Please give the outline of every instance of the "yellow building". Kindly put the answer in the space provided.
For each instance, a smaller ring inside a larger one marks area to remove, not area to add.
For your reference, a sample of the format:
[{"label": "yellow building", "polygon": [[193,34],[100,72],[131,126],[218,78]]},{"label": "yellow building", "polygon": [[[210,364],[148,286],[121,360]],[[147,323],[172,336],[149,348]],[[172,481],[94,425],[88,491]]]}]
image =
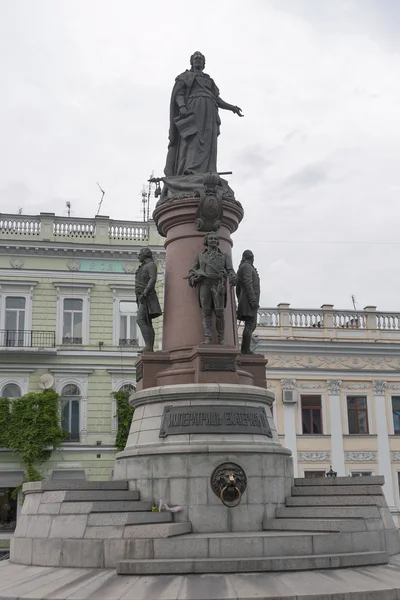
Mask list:
[{"label": "yellow building", "polygon": [[259,308],[258,326],[255,333],[256,351],[264,353],[268,359],[267,373],[268,387],[275,395],[274,416],[283,445],[291,449],[294,459],[295,476],[314,477],[324,476],[331,466],[338,476],[385,475],[384,489],[387,500],[396,522],[400,513],[399,483],[400,479],[400,313],[379,312],[372,305],[361,311],[335,310],[332,305],[324,305],[318,310],[291,309],[289,304],[281,304],[275,309]]}]

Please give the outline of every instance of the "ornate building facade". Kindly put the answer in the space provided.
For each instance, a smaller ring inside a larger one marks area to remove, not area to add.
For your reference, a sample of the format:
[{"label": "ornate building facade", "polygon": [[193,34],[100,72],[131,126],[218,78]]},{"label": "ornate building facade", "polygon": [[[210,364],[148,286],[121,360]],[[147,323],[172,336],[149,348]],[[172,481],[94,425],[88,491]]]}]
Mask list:
[{"label": "ornate building facade", "polygon": [[281,304],[275,309],[263,308],[259,310],[258,325],[255,335],[257,351],[265,353],[268,359],[267,373],[268,387],[275,395],[274,416],[282,443],[292,451],[296,476],[313,477],[325,476],[331,467],[340,476],[385,475],[385,496],[397,522],[400,511],[400,313],[377,311],[376,307],[370,306],[361,311],[335,310],[332,305],[325,305],[319,310],[291,309],[288,304]]},{"label": "ornate building facade", "polygon": [[[152,249],[158,268],[157,292],[162,304],[165,248],[153,222],[115,221],[101,215],[93,219],[60,217],[50,213],[42,213],[38,216],[0,215],[0,396],[14,398],[31,391],[39,391],[44,386],[52,386],[60,395],[60,417],[70,439],[45,464],[45,477],[80,477],[88,479],[109,479],[114,462],[117,425],[115,401],[110,394],[126,385],[133,386],[135,382],[135,362],[142,345],[141,335],[136,323],[136,305],[134,291],[134,278],[140,248],[148,246]],[[23,473],[17,458],[5,449],[0,449],[0,522],[3,505],[9,503],[8,491],[21,482]],[[162,319],[154,320],[156,331],[156,348],[161,347]]]}]

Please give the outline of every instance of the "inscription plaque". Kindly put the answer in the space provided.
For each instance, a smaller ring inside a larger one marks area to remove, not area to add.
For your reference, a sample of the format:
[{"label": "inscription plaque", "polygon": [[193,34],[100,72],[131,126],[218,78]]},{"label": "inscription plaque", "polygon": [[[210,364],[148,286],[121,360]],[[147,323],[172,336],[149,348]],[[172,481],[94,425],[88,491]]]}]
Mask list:
[{"label": "inscription plaque", "polygon": [[230,357],[202,357],[201,366],[201,371],[231,371],[235,372],[236,368],[235,367],[235,359]]},{"label": "inscription plaque", "polygon": [[205,405],[201,406],[165,406],[159,437],[166,437],[170,435],[195,434],[199,433],[212,434],[257,434],[272,437],[272,434],[265,411],[262,407],[234,406],[235,407],[226,406]]}]

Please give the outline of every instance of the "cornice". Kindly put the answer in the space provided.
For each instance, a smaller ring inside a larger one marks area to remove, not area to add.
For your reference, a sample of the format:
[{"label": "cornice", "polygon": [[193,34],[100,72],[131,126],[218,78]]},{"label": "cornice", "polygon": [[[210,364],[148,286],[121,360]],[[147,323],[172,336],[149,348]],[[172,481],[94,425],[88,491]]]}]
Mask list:
[{"label": "cornice", "polygon": [[259,340],[257,347],[257,352],[265,354],[268,356],[279,354],[284,355],[299,354],[307,356],[307,359],[320,354],[349,355],[365,354],[374,355],[384,354],[386,356],[390,353],[396,354],[400,357],[400,331],[398,337],[395,341],[388,340],[364,341],[359,339],[352,341],[344,342],[315,340],[311,339],[307,340],[289,340],[279,339],[272,341]]},{"label": "cornice", "polygon": [[165,257],[165,250],[163,246],[153,245],[148,245],[144,242],[133,245],[133,243],[125,246],[85,244],[79,245],[72,243],[64,243],[36,241],[29,241],[21,239],[17,241],[11,240],[4,240],[0,242],[0,255],[37,256],[45,256],[55,258],[64,257],[68,257],[87,259],[93,258],[110,259],[138,259],[138,254],[141,248],[145,246],[151,249],[156,258]]}]

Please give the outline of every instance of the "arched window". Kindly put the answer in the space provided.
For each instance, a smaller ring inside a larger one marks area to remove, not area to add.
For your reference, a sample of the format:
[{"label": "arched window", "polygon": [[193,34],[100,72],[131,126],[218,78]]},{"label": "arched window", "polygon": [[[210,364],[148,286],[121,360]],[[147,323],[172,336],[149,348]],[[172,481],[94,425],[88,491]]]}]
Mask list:
[{"label": "arched window", "polygon": [[15,398],[20,398],[22,395],[21,389],[17,384],[13,383],[9,383],[4,386],[1,392],[1,397],[6,398],[12,399]]},{"label": "arched window", "polygon": [[136,391],[136,387],[132,384],[125,384],[121,386],[119,390],[121,392],[127,392],[130,394]]},{"label": "arched window", "polygon": [[79,387],[74,384],[68,384],[63,387],[61,394],[61,423],[64,430],[68,432],[68,436],[67,441],[79,442],[80,438],[80,405],[81,393]]}]

